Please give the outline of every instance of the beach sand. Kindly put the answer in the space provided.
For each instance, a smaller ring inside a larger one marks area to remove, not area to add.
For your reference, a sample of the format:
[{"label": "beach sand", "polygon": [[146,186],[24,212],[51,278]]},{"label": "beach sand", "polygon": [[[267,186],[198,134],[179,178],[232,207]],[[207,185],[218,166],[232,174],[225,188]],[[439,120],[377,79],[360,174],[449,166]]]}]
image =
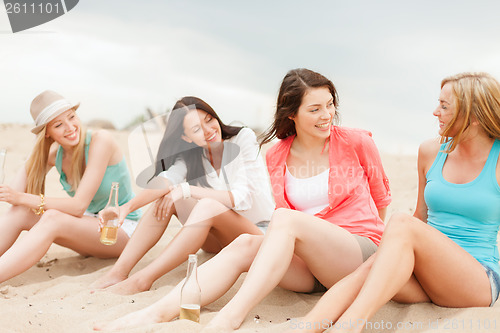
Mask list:
[{"label": "beach sand", "polygon": [[[182,265],[157,281],[150,291],[131,296],[122,296],[103,291],[91,294],[88,286],[112,267],[115,260],[105,260],[80,256],[71,250],[53,244],[49,251],[39,263],[24,273],[0,285],[0,332],[90,332],[94,323],[114,319],[144,307],[159,299],[175,286],[186,275],[186,264]],[[429,304],[404,305],[391,302],[381,309],[373,318],[367,332],[393,331],[404,332],[500,332],[500,305],[490,308],[448,309]],[[277,288],[250,312],[241,328],[240,332],[279,332],[297,323],[296,319],[306,314],[319,299],[319,295],[300,294]],[[415,205],[417,188],[416,165],[416,156],[398,156],[382,155],[383,162],[391,183],[393,202],[389,208],[388,215],[397,211],[412,213]],[[0,128],[0,146],[8,149],[6,166],[7,180],[11,180],[31,151],[35,136],[29,132],[30,126],[3,124]],[[243,279],[241,277],[230,291],[218,301],[202,309],[201,325],[183,320],[144,326],[123,331],[128,332],[198,332],[235,293]],[[180,225],[177,221],[172,221],[162,239],[139,263],[134,271],[144,267],[158,255],[179,229]],[[58,174],[52,169],[47,178],[47,196],[66,196],[58,181]],[[114,134],[126,151],[128,133],[116,131]],[[212,256],[199,251],[199,263],[207,260]],[[8,209],[8,204],[0,203],[0,215]],[[255,315],[261,319],[255,320]]]}]

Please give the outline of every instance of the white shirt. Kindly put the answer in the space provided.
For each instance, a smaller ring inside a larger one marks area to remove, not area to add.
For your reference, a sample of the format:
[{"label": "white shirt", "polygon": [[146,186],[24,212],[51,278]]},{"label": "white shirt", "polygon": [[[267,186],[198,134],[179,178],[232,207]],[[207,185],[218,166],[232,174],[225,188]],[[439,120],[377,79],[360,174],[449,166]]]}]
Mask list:
[{"label": "white shirt", "polygon": [[306,178],[297,178],[292,175],[286,166],[285,183],[285,192],[290,203],[298,210],[308,214],[313,215],[321,211],[328,206],[329,202],[328,197],[328,189],[329,169],[317,175]]},{"label": "white shirt", "polygon": [[[205,155],[202,159],[207,181],[213,189],[231,191],[234,199],[234,205],[233,210],[255,223],[262,221],[269,221],[273,212],[275,207],[271,192],[269,176],[259,151],[259,147],[256,138],[255,134],[250,128],[242,128],[238,134],[230,138],[223,141],[224,145],[221,172],[218,174]],[[184,160],[178,159],[169,169],[160,173],[159,175],[166,178],[173,184],[178,184],[186,180],[187,168]]]}]

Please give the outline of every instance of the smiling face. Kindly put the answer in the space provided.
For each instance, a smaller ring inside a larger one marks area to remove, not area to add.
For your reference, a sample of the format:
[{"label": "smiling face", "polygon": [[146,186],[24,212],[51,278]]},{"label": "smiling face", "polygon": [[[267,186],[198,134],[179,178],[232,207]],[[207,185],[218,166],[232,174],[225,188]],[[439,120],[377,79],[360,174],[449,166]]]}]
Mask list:
[{"label": "smiling face", "polygon": [[302,99],[301,104],[296,114],[290,118],[295,124],[295,128],[298,136],[310,136],[325,139],[329,137],[332,124],[332,120],[335,114],[335,107],[333,101],[333,97],[330,91],[327,87],[320,87],[318,88],[312,88],[308,89]]},{"label": "smiling face", "polygon": [[449,129],[447,133],[446,133],[448,137],[453,137],[457,132],[460,127],[459,121],[453,121],[457,112],[456,104],[456,100],[453,92],[451,83],[447,83],[442,87],[439,99],[439,105],[432,114],[437,117],[439,122],[439,135],[442,135]]},{"label": "smiling face", "polygon": [[48,123],[46,127],[46,136],[51,138],[58,143],[63,147],[75,147],[79,142],[80,138],[81,122],[73,108],[64,112]]},{"label": "smiling face", "polygon": [[193,143],[201,147],[205,147],[212,144],[222,142],[222,137],[221,128],[216,118],[212,117],[209,113],[201,110],[195,110],[187,112],[183,122],[184,128],[184,134],[181,138],[187,142]]}]

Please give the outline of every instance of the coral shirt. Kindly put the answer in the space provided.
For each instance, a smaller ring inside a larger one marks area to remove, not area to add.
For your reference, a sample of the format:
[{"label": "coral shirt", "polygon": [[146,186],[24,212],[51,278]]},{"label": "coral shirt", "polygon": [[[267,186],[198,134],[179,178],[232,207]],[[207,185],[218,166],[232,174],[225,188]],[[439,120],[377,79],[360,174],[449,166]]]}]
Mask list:
[{"label": "coral shirt", "polygon": [[[391,198],[388,179],[384,171],[380,157],[370,132],[363,130],[332,126],[329,143],[329,164],[330,164],[328,189],[329,205],[321,211],[313,215],[337,225],[352,233],[371,239],[375,244],[379,244],[385,226],[378,214],[378,210],[389,205]],[[295,209],[287,199],[285,191],[285,163],[295,136],[291,136],[280,141],[268,150],[266,154],[267,165],[270,176],[273,193],[277,208],[284,208]]]}]

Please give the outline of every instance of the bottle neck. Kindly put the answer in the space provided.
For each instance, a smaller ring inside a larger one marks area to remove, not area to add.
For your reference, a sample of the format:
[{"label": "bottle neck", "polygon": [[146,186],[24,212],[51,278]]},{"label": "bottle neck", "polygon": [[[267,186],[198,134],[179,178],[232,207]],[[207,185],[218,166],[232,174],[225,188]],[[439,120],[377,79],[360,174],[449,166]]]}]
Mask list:
[{"label": "bottle neck", "polygon": [[196,259],[192,260],[191,257],[188,262],[187,277],[187,279],[194,278],[196,278],[197,273],[197,261]]},{"label": "bottle neck", "polygon": [[107,205],[109,207],[118,207],[118,193],[119,189],[118,185],[112,185],[109,198]]}]

